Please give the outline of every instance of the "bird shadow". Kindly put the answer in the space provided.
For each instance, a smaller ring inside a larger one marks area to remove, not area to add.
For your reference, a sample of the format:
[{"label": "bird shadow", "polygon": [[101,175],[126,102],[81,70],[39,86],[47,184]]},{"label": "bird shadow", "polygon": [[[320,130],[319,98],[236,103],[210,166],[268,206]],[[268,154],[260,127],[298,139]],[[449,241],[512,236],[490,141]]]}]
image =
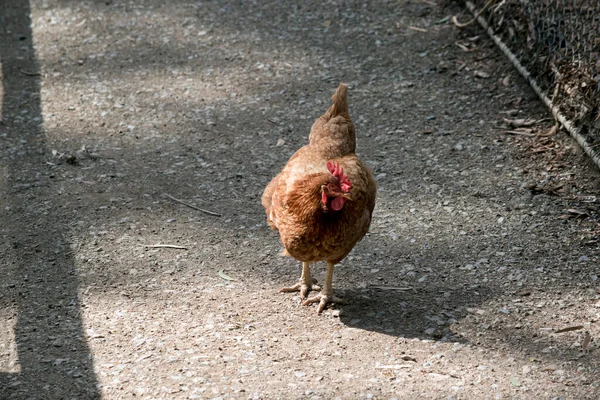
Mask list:
[{"label": "bird shadow", "polygon": [[494,297],[493,291],[488,287],[479,287],[475,289],[430,286],[426,289],[402,288],[387,286],[375,286],[359,289],[350,289],[342,292],[348,304],[343,306],[340,315],[341,322],[350,327],[399,337],[429,339],[445,341],[463,341],[463,339],[453,331],[452,327],[463,319],[470,312],[476,312],[476,305]]}]

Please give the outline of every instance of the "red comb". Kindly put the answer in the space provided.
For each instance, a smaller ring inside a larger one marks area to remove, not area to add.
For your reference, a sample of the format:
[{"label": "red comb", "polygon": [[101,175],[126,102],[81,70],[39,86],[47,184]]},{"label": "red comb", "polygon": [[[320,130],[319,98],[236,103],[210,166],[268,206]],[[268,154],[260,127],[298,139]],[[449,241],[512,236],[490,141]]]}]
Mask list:
[{"label": "red comb", "polygon": [[340,167],[338,163],[334,161],[328,161],[326,165],[328,170],[333,176],[337,178],[340,183],[340,186],[343,192],[349,192],[352,187],[352,183],[350,181],[348,177],[344,172],[342,167]]}]

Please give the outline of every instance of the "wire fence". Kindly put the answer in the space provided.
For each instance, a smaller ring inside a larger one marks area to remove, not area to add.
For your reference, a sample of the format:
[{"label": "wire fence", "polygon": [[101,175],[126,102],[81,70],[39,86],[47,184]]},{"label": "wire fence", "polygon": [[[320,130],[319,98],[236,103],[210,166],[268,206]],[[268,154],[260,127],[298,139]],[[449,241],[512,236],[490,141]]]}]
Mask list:
[{"label": "wire fence", "polygon": [[483,16],[496,35],[501,37],[504,42],[533,77],[538,85],[566,117],[572,121],[589,144],[600,152],[600,0],[472,0],[478,10],[485,9]]}]

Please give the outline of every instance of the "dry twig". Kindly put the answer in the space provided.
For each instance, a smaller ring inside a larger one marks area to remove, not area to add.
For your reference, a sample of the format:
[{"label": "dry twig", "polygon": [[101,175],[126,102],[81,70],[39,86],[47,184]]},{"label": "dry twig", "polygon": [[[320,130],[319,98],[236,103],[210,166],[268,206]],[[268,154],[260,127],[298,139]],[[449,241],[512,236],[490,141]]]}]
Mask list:
[{"label": "dry twig", "polygon": [[166,244],[157,244],[155,245],[144,245],[144,247],[149,248],[169,248],[186,250],[189,248],[181,246]]},{"label": "dry twig", "polygon": [[178,199],[166,193],[164,193],[164,195],[172,200],[180,203],[193,209],[212,215],[220,217],[222,216],[221,214],[197,207],[188,203]]},{"label": "dry twig", "polygon": [[576,325],[578,326],[574,326],[568,327],[555,331],[555,333],[561,333],[573,331],[582,329],[585,327],[581,325]]},{"label": "dry twig", "polygon": [[21,69],[18,71],[24,75],[29,76],[35,77],[33,76],[41,76],[41,73],[36,72],[32,72],[26,71],[22,69]]},{"label": "dry twig", "polygon": [[404,291],[413,290],[413,288],[411,287],[402,287],[382,286],[368,286],[369,289],[376,289],[385,291],[389,290],[393,290]]},{"label": "dry twig", "polygon": [[520,131],[506,130],[508,131],[504,131],[504,133],[509,134],[519,135],[529,137],[535,137],[536,135],[532,133],[522,132],[524,131]]}]

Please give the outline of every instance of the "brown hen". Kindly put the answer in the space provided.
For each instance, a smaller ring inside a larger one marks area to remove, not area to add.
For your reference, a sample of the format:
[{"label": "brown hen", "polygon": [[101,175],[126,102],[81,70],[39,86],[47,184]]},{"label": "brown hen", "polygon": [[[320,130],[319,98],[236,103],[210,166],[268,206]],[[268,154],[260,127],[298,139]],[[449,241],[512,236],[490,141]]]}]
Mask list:
[{"label": "brown hen", "polygon": [[[289,160],[283,169],[267,186],[262,197],[262,203],[265,208],[269,225],[279,232],[286,254],[302,262],[303,266],[300,281],[294,286],[283,288],[282,292],[299,291],[304,305],[319,303],[317,311],[321,313],[328,303],[345,302],[333,295],[332,282],[334,264],[340,262],[364,236],[368,230],[375,204],[376,186],[371,170],[355,155],[356,142],[354,125],[348,112],[347,85],[341,83],[332,98],[334,104],[312,125],[308,144],[297,151]],[[309,262],[327,261],[327,274],[325,284],[320,294],[306,299],[309,290],[319,290],[311,276]]]}]

